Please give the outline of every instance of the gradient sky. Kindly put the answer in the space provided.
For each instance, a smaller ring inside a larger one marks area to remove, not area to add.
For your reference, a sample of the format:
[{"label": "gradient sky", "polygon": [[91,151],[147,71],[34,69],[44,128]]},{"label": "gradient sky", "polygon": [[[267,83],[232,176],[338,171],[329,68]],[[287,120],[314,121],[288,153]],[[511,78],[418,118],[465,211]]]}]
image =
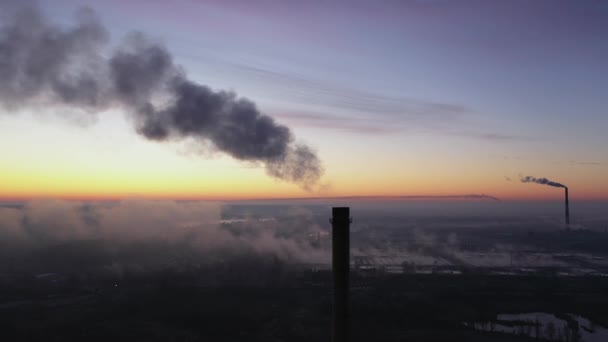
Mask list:
[{"label": "gradient sky", "polygon": [[129,31],[140,30],[166,45],[193,80],[216,89],[229,89],[256,102],[261,110],[292,128],[298,139],[317,148],[326,170],[321,186],[312,193],[266,176],[263,167],[246,164],[214,152],[198,153],[183,143],[160,144],[144,140],[135,133],[122,113],[115,111],[100,112],[95,120],[82,120],[80,113],[71,113],[72,120],[56,114],[69,108],[32,108],[14,113],[0,108],[0,198],[10,199],[42,197],[86,198],[156,197],[169,198],[249,198],[282,197],[489,194],[505,199],[545,199],[562,197],[560,189],[518,182],[519,174],[548,178],[568,185],[573,199],[608,199],[608,2],[604,1],[458,1],[436,0],[400,1],[185,1],[54,0],[40,2],[44,11],[58,24],[70,26],[76,9],[86,5],[96,10],[117,43]]}]

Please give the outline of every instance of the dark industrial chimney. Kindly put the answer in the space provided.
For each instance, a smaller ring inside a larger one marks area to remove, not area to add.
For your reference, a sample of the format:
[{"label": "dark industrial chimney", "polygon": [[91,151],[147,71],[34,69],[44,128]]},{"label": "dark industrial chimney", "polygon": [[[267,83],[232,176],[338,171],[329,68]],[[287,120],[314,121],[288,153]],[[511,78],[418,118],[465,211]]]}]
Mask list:
[{"label": "dark industrial chimney", "polygon": [[350,252],[350,244],[349,233],[351,220],[349,207],[334,207],[332,210],[332,260],[334,287],[333,330],[332,335],[332,342],[345,342],[349,341],[349,278],[350,264],[349,260]]},{"label": "dark industrial chimney", "polygon": [[565,217],[566,225],[569,225],[570,223],[569,206],[568,189],[569,188],[565,187]]}]

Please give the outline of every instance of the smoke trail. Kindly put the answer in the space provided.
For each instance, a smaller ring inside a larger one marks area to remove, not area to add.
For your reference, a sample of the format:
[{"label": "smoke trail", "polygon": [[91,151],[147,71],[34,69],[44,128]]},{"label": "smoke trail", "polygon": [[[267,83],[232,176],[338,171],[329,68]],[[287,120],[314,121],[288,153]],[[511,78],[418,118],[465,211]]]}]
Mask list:
[{"label": "smoke trail", "polygon": [[[424,195],[380,196],[350,196],[328,197],[304,197],[296,199],[299,201],[334,201],[332,200],[341,201],[368,201],[381,201],[385,200],[389,201],[396,200],[396,201],[403,200],[484,200],[501,201],[500,199],[494,196],[483,194],[464,194],[462,195]],[[276,198],[272,199],[267,199],[269,201],[276,201],[293,200],[293,198]],[[264,201],[265,199],[257,199],[254,201]]]},{"label": "smoke trail", "polygon": [[546,178],[538,178],[530,176],[525,176],[527,177],[521,177],[521,182],[526,183],[534,183],[546,185],[554,187],[567,188],[565,185],[552,181],[551,181]]},{"label": "smoke trail", "polygon": [[132,33],[106,58],[103,52],[107,52],[108,32],[91,9],[80,10],[76,16],[76,25],[65,29],[51,24],[36,7],[28,6],[14,10],[15,3],[0,4],[4,14],[0,16],[0,103],[9,110],[36,104],[50,104],[71,106],[93,113],[112,107],[124,108],[133,119],[137,133],[149,140],[158,141],[191,139],[204,145],[209,142],[215,148],[238,160],[261,163],[265,166],[268,175],[309,188],[317,182],[323,173],[321,162],[311,147],[295,143],[295,138],[289,128],[276,122],[273,118],[260,112],[254,103],[231,92],[212,90],[189,79],[182,69],[173,62],[173,57],[164,46],[152,42],[141,33]]}]

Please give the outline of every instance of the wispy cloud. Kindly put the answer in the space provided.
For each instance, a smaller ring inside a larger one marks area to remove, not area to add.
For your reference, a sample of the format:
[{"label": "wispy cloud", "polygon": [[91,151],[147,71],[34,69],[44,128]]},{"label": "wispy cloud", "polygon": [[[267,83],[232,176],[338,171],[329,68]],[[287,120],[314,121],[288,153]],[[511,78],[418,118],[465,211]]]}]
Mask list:
[{"label": "wispy cloud", "polygon": [[594,161],[581,161],[571,160],[567,162],[572,165],[587,166],[605,166],[606,164],[600,162]]},{"label": "wispy cloud", "polygon": [[212,65],[223,73],[237,75],[241,78],[245,78],[254,84],[263,84],[265,90],[287,103],[273,108],[264,109],[285,121],[300,125],[317,128],[347,131],[365,134],[388,134],[406,131],[415,134],[435,134],[449,136],[457,136],[480,140],[498,142],[533,140],[532,138],[511,134],[472,130],[474,116],[479,114],[475,109],[463,104],[422,99],[405,96],[392,96],[320,79],[307,75],[305,76],[293,71],[273,69],[250,60],[231,60],[221,56],[213,57],[208,55],[199,57],[207,64]]},{"label": "wispy cloud", "polygon": [[566,165],[573,166],[592,167],[601,167],[608,166],[608,163],[604,162],[596,161],[585,161],[573,160],[570,160],[566,161],[553,161],[552,163],[556,165]]},{"label": "wispy cloud", "polygon": [[[348,196],[326,197],[313,197],[291,198],[279,198],[259,199],[249,200],[250,201],[285,201],[289,200],[302,201],[327,201],[338,200],[342,201],[346,200],[361,201],[392,200],[480,200],[501,201],[500,199],[494,196],[483,194],[456,194],[454,195],[414,195],[380,196]],[[239,200],[239,202],[247,202],[248,200]]]},{"label": "wispy cloud", "polygon": [[381,122],[364,118],[356,118],[345,116],[318,113],[304,112],[289,112],[279,111],[272,114],[278,118],[291,124],[325,129],[341,130],[355,133],[372,134],[380,134],[395,133],[402,130],[394,125],[391,125],[387,122]]},{"label": "wispy cloud", "polygon": [[457,131],[445,132],[446,135],[458,136],[472,138],[481,140],[498,142],[519,141],[533,141],[537,139],[525,136],[496,133],[474,132],[476,131],[462,130],[464,131]]},{"label": "wispy cloud", "polygon": [[381,116],[398,117],[402,120],[426,120],[430,118],[448,120],[457,118],[472,111],[471,109],[459,104],[445,103],[405,97],[383,95],[347,86],[302,76],[292,72],[280,72],[261,67],[237,63],[223,62],[228,66],[256,79],[277,89],[290,100],[304,104],[311,104],[336,109],[352,111],[362,114]]}]

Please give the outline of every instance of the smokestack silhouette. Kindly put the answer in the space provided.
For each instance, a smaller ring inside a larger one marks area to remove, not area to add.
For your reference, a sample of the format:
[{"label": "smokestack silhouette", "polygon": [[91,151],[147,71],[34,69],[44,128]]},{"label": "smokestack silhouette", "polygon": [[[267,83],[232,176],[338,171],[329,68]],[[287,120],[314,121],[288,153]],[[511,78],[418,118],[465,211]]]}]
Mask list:
[{"label": "smokestack silhouette", "polygon": [[334,297],[332,342],[345,342],[349,341],[349,278],[350,264],[349,260],[350,250],[350,244],[349,233],[351,220],[349,207],[333,207],[332,212],[333,217],[330,221],[332,224],[332,261],[334,284]]},{"label": "smokestack silhouette", "polygon": [[521,182],[526,183],[535,183],[554,187],[565,188],[565,221],[568,226],[570,224],[569,205],[568,191],[568,187],[560,183],[552,181],[546,178],[538,178],[530,176],[521,177]]},{"label": "smokestack silhouette", "polygon": [[39,9],[33,6],[9,1],[9,6],[0,1],[0,105],[11,111],[23,107],[57,105],[71,107],[89,115],[111,108],[118,108],[129,115],[135,131],[144,138],[153,141],[167,141],[186,140],[194,142],[203,149],[210,147],[239,160],[264,165],[268,175],[309,188],[317,182],[323,172],[321,163],[313,149],[297,142],[291,130],[260,111],[253,102],[230,91],[217,91],[190,79],[183,68],[176,64],[172,55],[163,45],[154,42],[141,33],[130,33],[116,49],[108,49],[109,34],[93,10],[87,9],[77,12],[76,25],[64,28],[50,22]]},{"label": "smokestack silhouette", "polygon": [[568,189],[569,188],[565,187],[565,216],[566,224],[568,225],[570,224],[569,205],[569,200]]}]

